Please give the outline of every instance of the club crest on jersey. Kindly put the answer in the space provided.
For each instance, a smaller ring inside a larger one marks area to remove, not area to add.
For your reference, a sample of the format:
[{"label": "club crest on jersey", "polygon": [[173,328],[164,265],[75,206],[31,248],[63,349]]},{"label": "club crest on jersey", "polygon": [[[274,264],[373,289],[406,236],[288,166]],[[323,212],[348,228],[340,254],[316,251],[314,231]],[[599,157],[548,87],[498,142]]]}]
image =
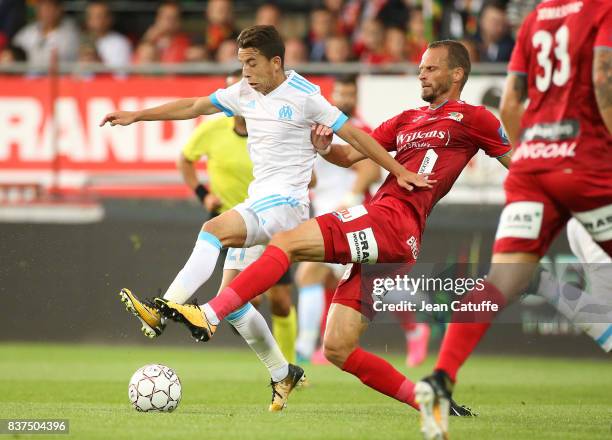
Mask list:
[{"label": "club crest on jersey", "polygon": [[447,117],[447,119],[451,119],[457,121],[457,122],[461,122],[463,118],[463,114],[459,112],[450,112]]},{"label": "club crest on jersey", "polygon": [[411,122],[417,122],[425,117],[424,115],[420,115],[413,119],[412,120]]},{"label": "club crest on jersey", "polygon": [[283,105],[280,109],[278,115],[278,119],[281,120],[292,120],[293,118],[293,109],[288,105]]}]

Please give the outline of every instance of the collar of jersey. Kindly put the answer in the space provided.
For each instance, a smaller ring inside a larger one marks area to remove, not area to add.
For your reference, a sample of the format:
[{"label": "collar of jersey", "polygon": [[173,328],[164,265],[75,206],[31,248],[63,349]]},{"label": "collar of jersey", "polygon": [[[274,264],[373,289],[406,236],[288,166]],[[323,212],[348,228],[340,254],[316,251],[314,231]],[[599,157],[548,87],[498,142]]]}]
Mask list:
[{"label": "collar of jersey", "polygon": [[441,108],[446,105],[449,101],[447,98],[446,100],[442,102],[442,103],[435,107],[428,106],[428,110],[431,111],[435,111]]}]

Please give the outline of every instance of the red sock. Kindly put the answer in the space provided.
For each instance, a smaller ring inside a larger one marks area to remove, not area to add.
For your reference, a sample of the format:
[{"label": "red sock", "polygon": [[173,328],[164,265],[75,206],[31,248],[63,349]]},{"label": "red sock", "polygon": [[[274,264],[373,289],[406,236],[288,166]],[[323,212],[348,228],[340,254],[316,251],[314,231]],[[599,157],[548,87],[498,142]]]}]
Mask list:
[{"label": "red sock", "polygon": [[290,266],[290,262],[285,252],[281,249],[275,246],[269,245],[259,259],[252,263],[244,270],[218,295],[207,303],[215,313],[219,320],[223,320],[226,316],[252,299],[264,292],[277,283]]},{"label": "red sock", "polygon": [[469,312],[455,311],[442,342],[435,370],[442,370],[448,374],[453,382],[456,381],[456,376],[459,369],[475,348],[490,326],[493,319],[503,308],[505,304],[505,299],[501,292],[492,284],[485,281],[483,290],[470,292],[460,303],[464,304],[470,302],[490,301],[498,306],[498,311]]},{"label": "red sock", "polygon": [[409,405],[418,410],[418,406],[414,399],[414,383],[409,380],[393,367],[390,363],[379,357],[360,348],[357,348],[349,355],[341,369],[359,378],[361,382],[379,392]]}]

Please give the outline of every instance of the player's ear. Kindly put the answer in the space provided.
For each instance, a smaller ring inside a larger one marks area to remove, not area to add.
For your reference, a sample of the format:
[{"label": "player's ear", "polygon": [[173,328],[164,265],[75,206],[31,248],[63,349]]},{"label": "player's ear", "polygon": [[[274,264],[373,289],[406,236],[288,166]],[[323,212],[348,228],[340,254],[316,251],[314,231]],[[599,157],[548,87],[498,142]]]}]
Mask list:
[{"label": "player's ear", "polygon": [[461,83],[465,74],[463,68],[459,67],[457,67],[453,69],[452,77],[454,83]]},{"label": "player's ear", "polygon": [[272,64],[273,62],[274,67],[282,70],[283,66],[283,62],[280,56],[274,56],[271,60]]}]

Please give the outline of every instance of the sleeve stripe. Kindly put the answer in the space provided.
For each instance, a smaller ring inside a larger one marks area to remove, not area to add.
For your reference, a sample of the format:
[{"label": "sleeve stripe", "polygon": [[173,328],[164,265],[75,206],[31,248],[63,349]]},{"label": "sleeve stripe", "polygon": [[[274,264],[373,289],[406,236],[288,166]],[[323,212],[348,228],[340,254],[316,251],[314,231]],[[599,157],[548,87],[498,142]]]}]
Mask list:
[{"label": "sleeve stripe", "polygon": [[219,101],[216,95],[216,91],[209,96],[209,97],[213,105],[225,113],[226,116],[234,116],[234,113],[229,109],[223,106]]},{"label": "sleeve stripe", "polygon": [[313,91],[306,88],[306,87],[294,82],[289,82],[289,85],[294,88],[308,94],[311,94]]},{"label": "sleeve stripe", "polygon": [[337,119],[331,127],[334,132],[336,132],[347,122],[348,118],[348,116],[341,112],[341,113]]},{"label": "sleeve stripe", "polygon": [[313,92],[316,91],[316,86],[302,77],[296,74],[292,80],[302,85],[307,88],[312,89]]}]

